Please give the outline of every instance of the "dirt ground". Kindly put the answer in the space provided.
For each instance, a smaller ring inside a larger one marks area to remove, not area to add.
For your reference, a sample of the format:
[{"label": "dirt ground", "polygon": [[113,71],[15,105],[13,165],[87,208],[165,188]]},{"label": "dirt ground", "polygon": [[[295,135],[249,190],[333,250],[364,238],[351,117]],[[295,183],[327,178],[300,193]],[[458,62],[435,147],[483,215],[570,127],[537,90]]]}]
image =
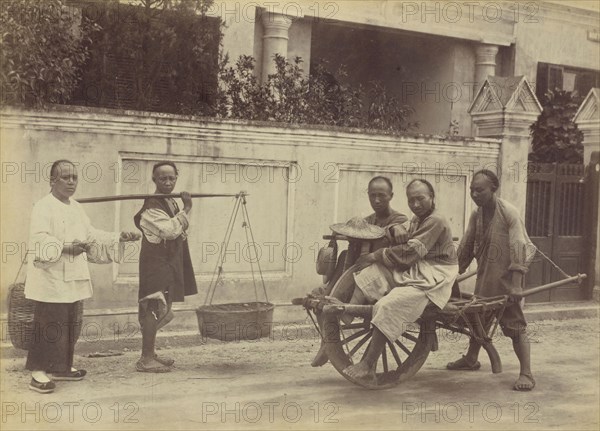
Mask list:
[{"label": "dirt ground", "polygon": [[311,368],[310,363],[319,342],[309,327],[296,325],[276,332],[272,338],[259,341],[223,342],[198,338],[197,342],[173,343],[162,348],[160,352],[176,358],[176,366],[170,374],[135,373],[134,365],[139,355],[139,342],[132,343],[131,348],[119,348],[120,356],[87,358],[90,348],[79,342],[75,359],[77,367],[88,369],[89,375],[81,382],[58,382],[54,394],[41,395],[28,390],[29,374],[24,368],[25,356],[2,355],[2,429],[158,429],[374,429],[501,429],[524,430],[555,429],[599,429],[599,319],[576,319],[561,321],[541,321],[530,325],[532,336],[532,359],[537,385],[534,391],[522,393],[510,390],[518,371],[518,364],[508,339],[499,336],[495,341],[503,361],[504,373],[492,375],[487,357],[481,357],[482,369],[475,372],[449,372],[444,369],[447,362],[460,356],[467,344],[466,337],[439,332],[439,351],[431,353],[423,368],[409,381],[390,390],[370,391],[354,386],[343,378],[328,364],[320,368]]}]

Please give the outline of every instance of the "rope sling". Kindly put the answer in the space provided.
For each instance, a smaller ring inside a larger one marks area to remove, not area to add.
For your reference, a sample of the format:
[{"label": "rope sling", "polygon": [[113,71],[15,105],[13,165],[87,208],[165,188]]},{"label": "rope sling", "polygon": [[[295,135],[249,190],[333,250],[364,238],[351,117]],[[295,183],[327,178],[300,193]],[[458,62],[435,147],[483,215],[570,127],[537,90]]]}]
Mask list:
[{"label": "rope sling", "polygon": [[243,220],[242,225],[244,229],[247,244],[253,252],[254,256],[249,256],[249,259],[256,303],[258,303],[258,290],[257,281],[255,273],[254,261],[256,264],[266,303],[269,302],[266,288],[261,268],[253,232],[246,205],[246,194],[242,192],[236,196],[236,200],[228,223],[222,243],[218,259],[215,265],[208,291],[205,298],[204,305],[211,305],[217,287],[224,285],[223,274],[223,266],[225,259],[226,253],[238,215],[241,210]]}]

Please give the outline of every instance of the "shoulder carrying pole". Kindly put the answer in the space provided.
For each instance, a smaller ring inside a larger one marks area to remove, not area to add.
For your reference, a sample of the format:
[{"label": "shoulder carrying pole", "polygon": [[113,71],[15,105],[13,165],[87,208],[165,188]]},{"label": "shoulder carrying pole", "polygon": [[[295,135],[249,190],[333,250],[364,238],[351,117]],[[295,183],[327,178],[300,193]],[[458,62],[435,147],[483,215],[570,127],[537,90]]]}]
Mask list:
[{"label": "shoulder carrying pole", "polygon": [[[150,198],[180,198],[182,194],[174,193],[169,194],[140,194],[118,195],[87,198],[75,199],[80,203],[92,203],[116,201],[127,200],[138,200]],[[235,194],[207,194],[195,193],[189,194],[193,198],[201,198],[224,197],[231,197],[248,196],[248,194],[242,191],[242,192]]]}]

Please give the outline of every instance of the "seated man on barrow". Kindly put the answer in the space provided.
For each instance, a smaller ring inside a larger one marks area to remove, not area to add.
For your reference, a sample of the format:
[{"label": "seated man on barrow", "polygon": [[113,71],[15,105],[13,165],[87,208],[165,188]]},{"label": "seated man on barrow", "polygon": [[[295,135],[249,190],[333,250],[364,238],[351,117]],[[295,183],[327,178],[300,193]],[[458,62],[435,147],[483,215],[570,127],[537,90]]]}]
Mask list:
[{"label": "seated man on barrow", "polygon": [[356,298],[363,296],[366,302],[374,302],[372,323],[373,327],[373,337],[364,357],[359,363],[345,368],[344,373],[352,379],[376,383],[376,363],[384,348],[387,340],[393,342],[401,337],[407,326],[419,318],[430,301],[442,309],[450,298],[452,287],[458,274],[457,258],[449,223],[435,208],[435,200],[433,187],[426,179],[416,179],[409,183],[406,190],[409,206],[414,215],[410,223],[408,242],[378,250],[360,257],[356,263],[357,271],[354,276],[357,288],[351,303],[361,303],[363,298]]},{"label": "seated man on barrow", "polygon": [[[375,176],[369,181],[367,191],[370,204],[374,212],[360,221],[360,226],[373,225],[383,229],[377,229],[377,235],[365,237],[370,241],[364,241],[359,237],[355,237],[343,230],[335,229],[335,226],[347,228],[346,224],[336,224],[331,227],[334,233],[347,236],[349,241],[348,250],[342,252],[337,258],[337,245],[333,239],[329,247],[321,250],[317,263],[317,273],[325,275],[325,284],[313,290],[313,294],[324,295],[329,295],[335,283],[341,274],[352,265],[361,254],[375,251],[380,248],[406,242],[408,238],[408,233],[403,225],[408,220],[407,216],[391,208],[390,202],[394,196],[392,183],[390,179],[384,176]],[[323,366],[327,361],[326,346],[322,343],[319,351],[311,363],[313,367]],[[384,231],[385,235],[379,235],[380,230]],[[356,221],[356,217],[350,221]]]},{"label": "seated man on barrow", "polygon": [[[327,251],[328,254],[320,255],[317,264],[322,264],[322,270],[317,269],[317,273],[324,274],[334,271],[338,277],[333,276],[326,277],[326,285],[313,290],[313,293],[328,295],[337,279],[344,271],[354,264],[357,258],[362,254],[373,252],[380,248],[406,242],[408,238],[408,233],[402,224],[409,220],[407,216],[393,209],[390,204],[394,195],[392,182],[389,178],[382,176],[375,176],[368,182],[368,196],[370,204],[374,212],[365,218],[361,226],[367,224],[380,227],[386,234],[381,236],[377,234],[376,239],[351,236],[348,232],[344,231],[346,224],[340,223],[331,227],[335,234],[347,236],[349,243],[347,251],[342,251],[336,261],[337,247]],[[329,267],[330,263],[334,263],[334,267]],[[331,242],[329,247],[333,247]],[[333,258],[330,254],[334,254]]]},{"label": "seated man on barrow", "polygon": [[376,241],[370,246],[372,252],[387,245],[401,243],[407,241],[407,232],[402,225],[409,219],[405,215],[391,208],[390,203],[394,195],[392,183],[389,178],[382,176],[375,176],[368,182],[368,194],[370,205],[375,212],[365,218],[367,223],[384,228],[387,235],[381,240]]}]

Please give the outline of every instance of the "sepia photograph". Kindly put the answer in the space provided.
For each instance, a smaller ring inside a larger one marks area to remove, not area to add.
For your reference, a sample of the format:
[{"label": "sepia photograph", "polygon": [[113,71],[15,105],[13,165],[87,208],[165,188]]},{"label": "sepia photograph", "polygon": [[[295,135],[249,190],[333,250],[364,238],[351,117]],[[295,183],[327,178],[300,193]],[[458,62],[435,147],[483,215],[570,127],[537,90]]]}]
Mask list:
[{"label": "sepia photograph", "polygon": [[596,430],[600,429],[600,4],[597,0],[0,0],[0,244],[0,401],[2,430],[524,430]]}]

